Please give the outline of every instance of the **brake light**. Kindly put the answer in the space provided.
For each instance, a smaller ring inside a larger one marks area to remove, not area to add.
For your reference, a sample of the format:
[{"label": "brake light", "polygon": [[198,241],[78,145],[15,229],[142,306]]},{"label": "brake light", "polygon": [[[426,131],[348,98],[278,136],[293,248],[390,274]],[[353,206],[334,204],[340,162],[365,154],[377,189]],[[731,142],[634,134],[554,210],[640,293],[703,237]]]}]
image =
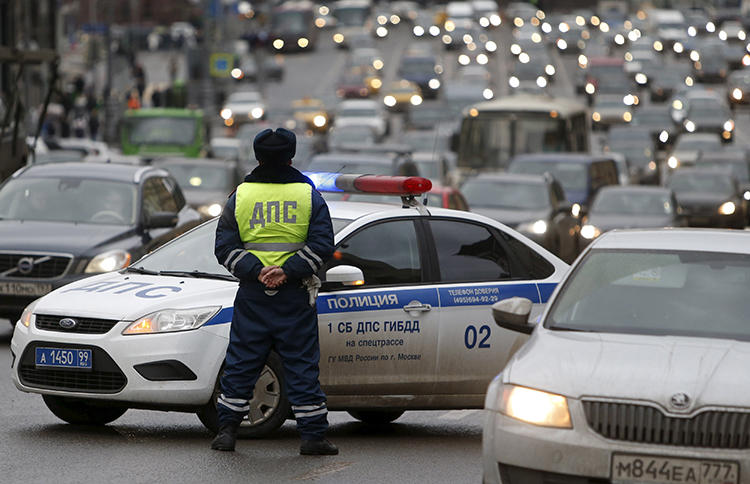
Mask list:
[{"label": "brake light", "polygon": [[315,172],[304,172],[311,179],[319,191],[333,192],[363,193],[401,195],[405,196],[425,193],[431,191],[432,185],[430,180],[422,177],[412,176],[361,175]]}]

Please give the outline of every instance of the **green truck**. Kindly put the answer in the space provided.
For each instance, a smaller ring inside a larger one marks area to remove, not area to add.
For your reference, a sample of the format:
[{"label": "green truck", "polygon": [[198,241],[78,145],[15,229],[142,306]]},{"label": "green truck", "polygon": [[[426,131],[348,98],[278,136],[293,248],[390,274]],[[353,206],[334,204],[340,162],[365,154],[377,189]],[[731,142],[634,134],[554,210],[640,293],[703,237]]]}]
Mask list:
[{"label": "green truck", "polygon": [[177,155],[187,157],[200,157],[206,154],[208,142],[208,123],[202,111],[197,109],[177,108],[147,108],[129,110],[125,112],[120,131],[121,150],[124,155],[137,155],[145,157],[157,157],[171,155]]}]

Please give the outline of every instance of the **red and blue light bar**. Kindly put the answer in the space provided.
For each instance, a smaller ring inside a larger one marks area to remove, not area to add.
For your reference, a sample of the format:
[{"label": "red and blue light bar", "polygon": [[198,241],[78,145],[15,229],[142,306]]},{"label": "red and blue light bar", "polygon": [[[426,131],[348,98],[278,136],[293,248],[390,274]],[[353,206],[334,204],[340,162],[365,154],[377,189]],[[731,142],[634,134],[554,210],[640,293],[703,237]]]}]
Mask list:
[{"label": "red and blue light bar", "polygon": [[319,191],[326,192],[364,193],[375,194],[385,194],[405,196],[422,194],[430,191],[432,187],[431,181],[426,178],[414,176],[363,175],[322,172],[302,172],[311,179]]}]

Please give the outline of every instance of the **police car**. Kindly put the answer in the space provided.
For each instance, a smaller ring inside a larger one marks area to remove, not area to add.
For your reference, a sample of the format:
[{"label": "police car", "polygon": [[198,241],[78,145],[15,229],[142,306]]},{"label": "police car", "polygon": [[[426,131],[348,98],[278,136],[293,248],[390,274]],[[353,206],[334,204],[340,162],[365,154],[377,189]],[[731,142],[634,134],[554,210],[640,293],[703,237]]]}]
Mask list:
[{"label": "police car", "polygon": [[[531,299],[538,313],[569,266],[540,246],[500,223],[476,214],[426,207],[415,198],[431,188],[426,178],[311,174],[319,189],[402,195],[405,208],[366,203],[331,202],[329,206],[335,233],[336,252],[320,273],[324,283],[317,299],[321,351],[320,378],[331,410],[344,410],[365,422],[390,422],[407,410],[481,408],[488,383],[527,337],[492,324],[489,308],[494,302],[516,295]],[[237,282],[213,255],[216,218],[174,240],[121,271],[99,275],[59,288],[26,307],[11,341],[13,379],[19,390],[42,394],[47,407],[61,419],[74,424],[103,424],[113,421],[130,407],[195,412],[209,429],[216,430],[215,396],[228,341]],[[240,430],[246,436],[263,436],[277,429],[290,415],[280,362],[272,353],[255,389],[249,417]]]}]

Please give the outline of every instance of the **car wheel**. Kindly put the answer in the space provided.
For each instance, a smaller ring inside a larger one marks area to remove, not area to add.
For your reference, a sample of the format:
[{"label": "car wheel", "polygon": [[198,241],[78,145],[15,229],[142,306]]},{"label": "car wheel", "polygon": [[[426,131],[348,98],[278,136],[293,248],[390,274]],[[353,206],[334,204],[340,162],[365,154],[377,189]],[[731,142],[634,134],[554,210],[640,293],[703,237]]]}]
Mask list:
[{"label": "car wheel", "polygon": [[95,405],[81,399],[55,396],[53,395],[43,395],[43,399],[45,404],[52,413],[63,421],[76,425],[105,425],[115,420],[121,416],[127,411],[127,407]]},{"label": "car wheel", "polygon": [[[250,401],[250,411],[248,415],[243,421],[238,431],[238,436],[242,438],[258,438],[267,436],[277,430],[291,414],[290,404],[289,404],[283,379],[283,370],[280,357],[275,353],[271,353],[261,373]],[[220,376],[224,373],[222,371],[216,381],[211,401],[197,412],[198,417],[205,427],[214,433],[218,432],[218,416],[216,408],[216,403],[220,390]]]},{"label": "car wheel", "polygon": [[404,411],[388,411],[366,410],[352,410],[347,412],[356,419],[367,424],[380,424],[391,423],[403,415]]}]

